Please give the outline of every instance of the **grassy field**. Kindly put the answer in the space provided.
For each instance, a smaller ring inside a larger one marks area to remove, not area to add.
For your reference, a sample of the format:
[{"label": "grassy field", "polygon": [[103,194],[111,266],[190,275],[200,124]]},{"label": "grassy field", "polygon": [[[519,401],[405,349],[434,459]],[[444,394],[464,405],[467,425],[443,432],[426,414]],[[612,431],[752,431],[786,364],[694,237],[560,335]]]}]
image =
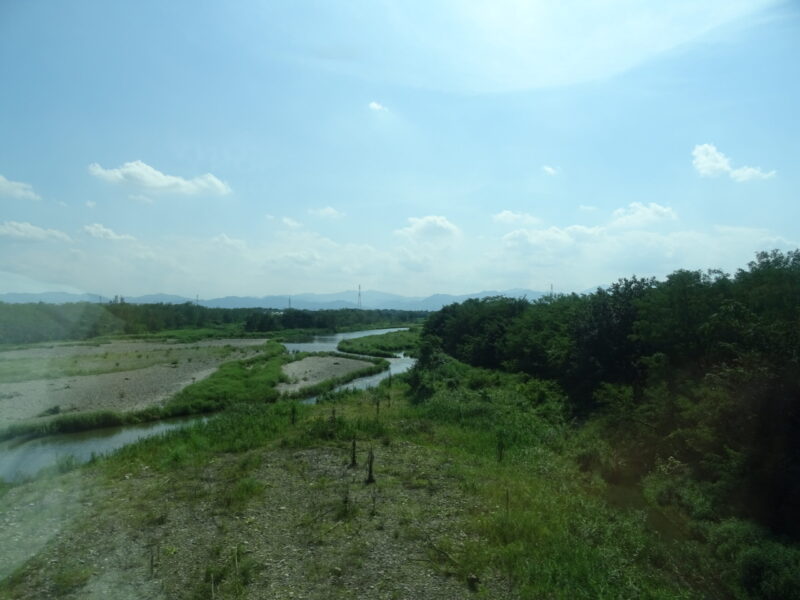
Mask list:
[{"label": "grassy field", "polygon": [[397,353],[401,351],[410,356],[416,356],[419,339],[419,328],[413,328],[407,331],[400,331],[343,340],[338,345],[338,350],[349,353],[388,358],[397,358]]},{"label": "grassy field", "polygon": [[[725,559],[699,536],[670,536],[652,525],[645,510],[625,508],[609,500],[608,486],[596,472],[580,468],[581,442],[566,423],[558,390],[546,383],[506,378],[474,370],[460,375],[463,385],[447,390],[445,384],[423,403],[416,400],[400,377],[369,391],[328,394],[324,403],[311,406],[289,402],[233,402],[219,417],[124,448],[111,457],[74,472],[27,486],[68,486],[60,478],[81,477],[87,494],[82,513],[0,584],[0,597],[82,597],[102,590],[115,597],[136,597],[136,593],[168,598],[343,598],[747,598],[736,582],[725,579]],[[0,504],[10,515],[26,488],[7,488]],[[277,376],[267,360],[250,382]],[[370,453],[375,483],[367,484]]]}]

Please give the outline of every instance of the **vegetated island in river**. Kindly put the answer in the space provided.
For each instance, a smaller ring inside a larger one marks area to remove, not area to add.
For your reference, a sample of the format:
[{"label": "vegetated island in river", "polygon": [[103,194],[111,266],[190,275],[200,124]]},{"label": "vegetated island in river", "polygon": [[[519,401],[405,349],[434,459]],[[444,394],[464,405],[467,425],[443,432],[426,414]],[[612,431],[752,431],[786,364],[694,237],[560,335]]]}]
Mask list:
[{"label": "vegetated island in river", "polygon": [[[0,353],[0,440],[22,435],[35,436],[146,422],[166,418],[217,411],[233,403],[244,401],[272,402],[282,395],[298,398],[315,395],[357,378],[375,374],[389,367],[386,361],[368,357],[358,359],[333,356],[316,356],[313,360],[303,355],[286,353],[279,341],[254,338],[234,339],[216,339],[216,332],[200,331],[207,339],[196,339],[199,330],[187,330],[121,339],[102,338],[83,341],[7,347]],[[277,339],[296,339],[310,334],[294,329],[281,331]],[[293,362],[300,362],[308,372],[295,378]]]}]

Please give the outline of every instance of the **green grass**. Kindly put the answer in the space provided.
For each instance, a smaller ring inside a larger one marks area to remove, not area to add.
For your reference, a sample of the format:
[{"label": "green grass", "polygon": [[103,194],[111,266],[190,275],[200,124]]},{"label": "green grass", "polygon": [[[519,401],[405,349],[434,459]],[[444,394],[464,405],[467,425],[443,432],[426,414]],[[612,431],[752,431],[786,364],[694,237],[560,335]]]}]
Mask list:
[{"label": "green grass", "polygon": [[[259,395],[260,385],[274,382],[285,356],[278,353],[269,358],[243,360],[225,370],[213,387],[200,386],[184,399],[190,404],[229,394],[219,416],[125,447],[96,465],[112,482],[143,466],[168,474],[170,488],[191,490],[194,478],[224,455],[239,455],[217,474],[224,485],[218,502],[221,512],[238,516],[255,503],[270,500],[258,471],[272,448],[335,448],[346,465],[350,441],[357,438],[360,450],[370,445],[397,448],[411,445],[430,456],[470,500],[468,508],[452,518],[459,520],[462,535],[448,535],[418,524],[412,514],[402,534],[430,540],[428,561],[463,581],[474,575],[482,581],[500,581],[519,598],[797,598],[800,551],[769,538],[769,534],[743,522],[708,523],[681,539],[666,537],[649,521],[645,510],[618,507],[606,501],[607,485],[601,477],[602,463],[588,469],[581,459],[596,432],[590,428],[584,432],[567,418],[564,394],[552,383],[450,364],[426,375],[432,387],[426,398],[413,395],[404,375],[371,391],[329,393],[326,403],[310,406],[283,399],[268,403]],[[206,570],[233,593],[248,583],[230,578],[237,565],[245,564],[237,549],[233,559],[228,551],[220,553]],[[427,490],[433,497],[440,492],[430,474],[409,468],[400,486]],[[478,589],[476,597],[487,597]]]},{"label": "green grass", "polygon": [[338,350],[343,352],[388,358],[397,357],[397,352],[402,351],[411,356],[416,356],[419,340],[419,328],[413,328],[406,331],[400,331],[343,340],[338,345]]}]

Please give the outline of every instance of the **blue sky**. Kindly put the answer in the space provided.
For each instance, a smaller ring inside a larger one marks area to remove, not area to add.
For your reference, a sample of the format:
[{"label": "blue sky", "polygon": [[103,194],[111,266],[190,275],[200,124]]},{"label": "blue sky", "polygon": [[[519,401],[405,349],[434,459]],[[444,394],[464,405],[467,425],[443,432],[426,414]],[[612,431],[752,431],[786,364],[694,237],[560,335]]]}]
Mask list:
[{"label": "blue sky", "polygon": [[444,1],[262,2],[136,2],[4,0],[0,12],[0,292],[62,290],[129,295],[161,292],[204,297],[340,291],[357,287],[414,295],[517,288],[579,292],[632,274],[661,277],[678,268],[740,268],[759,250],[797,248],[800,238],[798,159],[800,155],[800,7],[797,3],[760,0],[645,2]]}]

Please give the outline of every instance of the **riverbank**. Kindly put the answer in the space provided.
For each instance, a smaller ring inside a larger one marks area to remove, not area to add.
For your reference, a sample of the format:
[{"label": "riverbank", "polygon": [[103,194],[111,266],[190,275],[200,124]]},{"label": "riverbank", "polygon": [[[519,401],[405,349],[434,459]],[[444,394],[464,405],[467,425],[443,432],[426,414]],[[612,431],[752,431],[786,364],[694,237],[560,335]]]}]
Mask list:
[{"label": "riverbank", "polygon": [[[237,402],[273,402],[280,397],[310,398],[357,380],[363,380],[364,387],[378,384],[392,363],[399,373],[410,366],[407,359],[386,360],[372,357],[356,358],[331,352],[341,339],[363,336],[372,337],[375,329],[315,337],[307,344],[292,344],[291,354],[277,341],[229,340],[208,340],[206,344],[143,344],[124,340],[115,343],[38,345],[14,349],[0,365],[0,375],[10,379],[36,376],[42,369],[43,360],[54,366],[49,375],[66,370],[85,374],[79,379],[93,391],[101,391],[98,396],[67,385],[61,392],[76,393],[81,405],[51,405],[46,394],[37,401],[46,407],[33,418],[15,420],[0,430],[0,441],[22,436],[35,437],[81,432],[97,429],[134,426],[170,418],[215,412]],[[115,395],[109,394],[107,378],[118,383],[121,377],[125,388],[141,388],[144,382],[152,381],[155,387],[144,403],[137,403],[137,394],[128,394],[125,389],[118,389]],[[209,361],[209,352],[213,357],[253,355],[249,358],[231,361],[206,371],[191,371]],[[194,372],[191,381],[173,378],[173,388],[164,390],[163,369]],[[8,400],[17,400],[16,405],[32,413],[35,409],[21,401],[20,394],[9,394]],[[36,380],[9,385],[52,385],[54,381]],[[146,366],[160,359],[170,363]],[[308,350],[315,350],[314,356],[308,356]],[[157,377],[148,379],[154,370]]]},{"label": "riverbank", "polygon": [[254,356],[265,349],[265,339],[223,339],[186,343],[158,343],[138,341],[114,341],[96,345],[80,344],[54,344],[0,352],[0,430],[26,422],[43,424],[61,415],[75,415],[100,411],[131,412],[163,405],[165,401],[187,386],[208,377],[225,361]]},{"label": "riverbank", "polygon": [[[280,401],[270,404],[237,405],[205,423],[132,445],[93,465],[9,489],[0,500],[0,536],[19,536],[21,532],[48,542],[29,545],[27,554],[6,551],[15,569],[0,585],[0,598],[304,598],[308,599],[487,598],[514,600],[530,597],[723,598],[728,591],[707,578],[720,567],[704,546],[678,544],[649,529],[641,512],[609,506],[602,498],[603,480],[582,471],[570,455],[569,430],[547,409],[526,412],[528,427],[515,431],[500,451],[495,426],[509,427],[519,406],[503,389],[486,385],[483,396],[476,392],[444,393],[425,403],[416,403],[402,379],[372,391],[333,393],[325,404],[311,405]],[[40,530],[26,506],[46,508],[46,497],[63,497],[77,487],[84,491],[69,502],[63,521]]]},{"label": "riverbank", "polygon": [[[223,441],[209,438],[224,427],[212,424],[170,437],[168,442],[151,441],[93,467],[12,489],[0,501],[6,521],[0,523],[0,536],[24,535],[47,541],[0,553],[8,578],[0,584],[0,598],[253,598],[362,599],[425,598],[445,600],[471,597],[469,584],[437,550],[452,551],[448,540],[479,541],[464,529],[461,515],[480,510],[480,503],[464,491],[447,455],[405,440],[359,440],[356,451],[357,466],[350,469],[350,442],[324,442],[325,430],[337,438],[359,414],[368,423],[373,410],[368,402],[361,409],[342,405],[332,429],[324,429],[329,422],[329,406],[297,407],[294,426],[287,406],[279,403],[247,417],[251,425],[227,423]],[[47,497],[66,498],[54,490],[73,490],[82,481],[87,485],[68,505],[61,522],[40,526],[31,516]],[[494,598],[514,598],[489,576],[480,584]],[[375,484],[364,485],[370,443],[373,448]]]}]

